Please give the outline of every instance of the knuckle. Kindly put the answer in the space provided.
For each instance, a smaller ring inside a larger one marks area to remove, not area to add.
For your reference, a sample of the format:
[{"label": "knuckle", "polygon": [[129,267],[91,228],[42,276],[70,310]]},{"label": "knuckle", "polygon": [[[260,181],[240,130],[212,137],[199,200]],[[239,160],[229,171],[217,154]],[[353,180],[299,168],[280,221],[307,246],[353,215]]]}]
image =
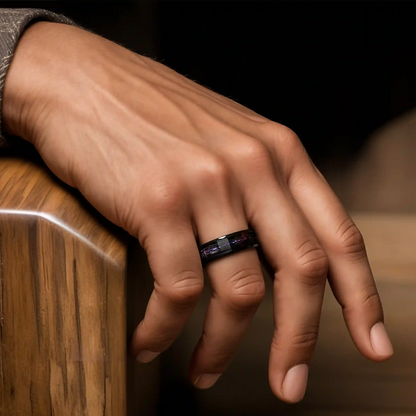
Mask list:
[{"label": "knuckle", "polygon": [[139,325],[136,330],[136,333],[138,329],[145,332],[145,338],[153,348],[153,350],[158,351],[163,351],[167,349],[172,343],[176,336],[176,335],[172,330],[172,328],[165,328],[165,330],[160,331],[155,331],[153,327],[150,325],[145,316],[145,318]]},{"label": "knuckle", "polygon": [[262,167],[266,164],[267,166],[271,166],[272,162],[271,154],[267,146],[258,140],[252,139],[247,139],[244,143],[240,143],[236,151],[239,162],[245,164],[243,165],[249,164],[249,166],[258,166]]},{"label": "knuckle", "polygon": [[342,254],[346,255],[354,259],[360,259],[366,256],[365,243],[362,234],[354,223],[351,218],[347,217],[340,225],[336,234],[336,238],[335,249]]},{"label": "knuckle", "polygon": [[297,146],[301,145],[301,142],[298,135],[291,129],[285,126],[281,125],[279,125],[279,134],[280,140],[285,142],[290,146]]},{"label": "knuckle", "polygon": [[228,181],[230,173],[228,167],[225,162],[220,159],[220,158],[213,155],[206,155],[196,163],[194,163],[194,169],[193,173],[198,182],[198,185],[205,185],[209,187],[220,185],[222,185]]},{"label": "knuckle", "polygon": [[302,146],[299,138],[297,134],[290,128],[278,123],[271,121],[269,121],[262,124],[262,128],[267,136],[276,143],[287,148],[296,148]]},{"label": "knuckle", "polygon": [[377,292],[374,287],[370,288],[363,297],[361,302],[364,309],[373,311],[376,310],[380,310],[382,307],[380,298]]},{"label": "knuckle", "polygon": [[383,316],[383,312],[381,300],[377,291],[374,285],[371,286],[363,290],[359,295],[352,299],[349,299],[341,304],[343,311],[344,315],[349,319],[351,319],[359,314],[362,315],[363,314],[377,315],[378,317]]},{"label": "knuckle", "polygon": [[163,293],[169,301],[178,306],[187,306],[195,304],[201,296],[203,289],[203,279],[195,272],[190,270],[188,271],[183,271],[179,273],[172,279],[171,284],[167,287],[158,287],[158,291]]},{"label": "knuckle", "polygon": [[285,178],[288,183],[292,175],[293,169],[298,168],[303,164],[297,162],[308,160],[306,151],[301,141],[296,133],[286,126],[270,121],[263,124],[262,128],[265,129],[265,138],[268,143],[272,153],[279,161],[279,169],[281,173]]},{"label": "knuckle", "polygon": [[265,294],[265,283],[263,277],[259,271],[255,270],[245,269],[234,273],[228,282],[228,286],[223,296],[228,304],[234,309],[247,309],[255,307],[258,307],[264,298]]},{"label": "knuckle", "polygon": [[177,211],[179,207],[183,205],[185,191],[185,187],[178,182],[171,179],[160,179],[158,180],[153,180],[149,185],[147,196],[147,204],[152,211]]},{"label": "knuckle", "polygon": [[149,342],[153,349],[159,351],[159,352],[164,351],[171,345],[174,340],[176,336],[171,330],[163,330],[165,331],[152,332],[151,336],[149,338]]},{"label": "knuckle", "polygon": [[328,259],[326,254],[317,241],[313,239],[308,239],[297,248],[296,253],[296,260],[297,270],[300,275],[304,277],[316,280],[320,282],[320,279],[326,278],[326,276],[328,269]]},{"label": "knuckle", "polygon": [[301,332],[292,336],[291,341],[291,345],[293,349],[304,351],[312,351],[317,343],[318,337],[318,328],[307,331]]},{"label": "knuckle", "polygon": [[313,327],[311,329],[296,333],[290,334],[286,334],[275,332],[275,335],[273,337],[271,346],[273,350],[281,353],[285,350],[290,349],[291,352],[307,352],[309,357],[316,345],[318,338],[318,327]]}]

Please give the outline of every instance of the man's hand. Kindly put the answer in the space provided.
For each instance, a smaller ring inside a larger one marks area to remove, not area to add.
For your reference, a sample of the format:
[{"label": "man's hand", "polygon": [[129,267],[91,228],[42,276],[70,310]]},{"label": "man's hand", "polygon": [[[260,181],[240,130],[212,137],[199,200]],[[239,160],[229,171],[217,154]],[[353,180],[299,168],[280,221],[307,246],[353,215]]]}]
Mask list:
[{"label": "man's hand", "polygon": [[[256,231],[267,260],[274,269],[275,331],[271,347],[269,378],[274,393],[284,401],[293,402],[301,400],[306,388],[308,368],[317,339],[321,308],[327,274],[334,293],[342,308],[347,326],[358,349],[369,359],[381,361],[391,357],[393,350],[383,324],[383,313],[360,233],[306,153],[299,139],[290,129],[269,120],[232,101],[202,87],[160,64],[131,52],[109,41],[77,28],[53,23],[37,23],[26,31],[19,44],[7,77],[4,95],[3,116],[8,133],[21,136],[34,144],[47,164],[58,177],[78,189],[106,217],[138,238],[148,257],[155,281],[154,289],[143,320],[134,333],[131,352],[142,362],[148,362],[171,345],[189,319],[203,288],[203,272],[197,245],[225,234],[251,227]],[[200,341],[192,354],[190,379],[200,388],[209,388],[228,367],[264,295],[264,282],[256,250],[247,250],[210,263],[206,268],[213,290]]]}]

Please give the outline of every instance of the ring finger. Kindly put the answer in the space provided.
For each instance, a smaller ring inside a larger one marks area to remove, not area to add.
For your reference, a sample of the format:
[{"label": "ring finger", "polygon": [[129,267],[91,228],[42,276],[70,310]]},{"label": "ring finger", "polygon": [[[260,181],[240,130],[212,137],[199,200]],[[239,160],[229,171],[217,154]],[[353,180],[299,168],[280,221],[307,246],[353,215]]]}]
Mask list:
[{"label": "ring finger", "polygon": [[[218,259],[207,265],[206,272],[211,282],[212,294],[207,311],[202,335],[192,357],[190,369],[190,377],[196,387],[203,389],[211,387],[225,371],[229,365],[256,311],[264,296],[265,286],[257,253],[253,250],[245,250],[233,255]],[[222,194],[217,188],[215,197],[205,192],[203,196],[194,199],[197,203],[194,216],[200,242],[204,243],[223,235],[248,228],[241,199],[224,190]]]}]

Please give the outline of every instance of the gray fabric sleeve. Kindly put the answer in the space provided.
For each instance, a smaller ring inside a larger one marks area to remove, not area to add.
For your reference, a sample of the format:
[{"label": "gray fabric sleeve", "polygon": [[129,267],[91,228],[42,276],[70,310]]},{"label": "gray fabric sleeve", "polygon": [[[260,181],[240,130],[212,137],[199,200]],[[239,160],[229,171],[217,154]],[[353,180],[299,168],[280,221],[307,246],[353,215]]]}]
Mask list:
[{"label": "gray fabric sleeve", "polygon": [[[20,37],[26,28],[31,24],[37,21],[47,21],[75,25],[72,21],[64,16],[53,13],[46,10],[36,9],[10,9],[0,8],[0,114],[1,116],[3,91],[7,72]],[[0,146],[6,146],[7,142],[1,130],[1,117],[0,118]]]}]

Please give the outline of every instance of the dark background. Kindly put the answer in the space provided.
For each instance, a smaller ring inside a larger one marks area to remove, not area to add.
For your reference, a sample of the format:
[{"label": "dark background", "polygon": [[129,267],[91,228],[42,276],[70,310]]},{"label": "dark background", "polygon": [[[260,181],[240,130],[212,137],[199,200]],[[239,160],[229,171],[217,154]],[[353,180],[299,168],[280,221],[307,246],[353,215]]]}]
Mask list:
[{"label": "dark background", "polygon": [[391,119],[414,107],[416,103],[416,85],[414,76],[416,69],[416,33],[414,23],[416,12],[413,2],[336,2],[223,1],[49,2],[33,1],[29,2],[1,2],[6,7],[38,7],[63,13],[78,23],[135,51],[157,59],[181,73],[296,131],[316,163],[323,163],[330,158],[351,158],[360,148],[370,133]]}]

